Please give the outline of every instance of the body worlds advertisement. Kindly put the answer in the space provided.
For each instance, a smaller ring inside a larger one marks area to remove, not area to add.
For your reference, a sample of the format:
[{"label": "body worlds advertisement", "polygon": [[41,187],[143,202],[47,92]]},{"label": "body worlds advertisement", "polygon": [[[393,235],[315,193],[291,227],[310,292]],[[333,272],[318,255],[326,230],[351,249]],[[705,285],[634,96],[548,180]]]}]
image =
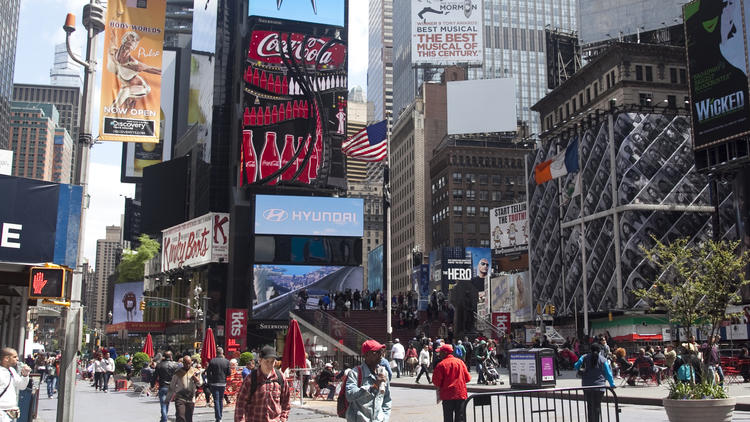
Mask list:
[{"label": "body worlds advertisement", "polygon": [[108,3],[104,45],[105,44],[101,91],[101,115],[100,140],[130,142],[159,142],[160,94],[166,1],[154,1],[113,0]]},{"label": "body worlds advertisement", "polygon": [[123,322],[143,322],[143,313],[140,309],[139,305],[143,297],[143,281],[136,282],[118,283],[114,285],[113,309],[112,316],[112,324],[117,324]]},{"label": "body worlds advertisement", "polygon": [[532,293],[528,272],[521,272],[512,274],[502,274],[496,275],[491,278],[490,289],[490,298],[491,310],[493,313],[510,313],[510,322],[524,322],[533,320]]},{"label": "body worlds advertisement", "polygon": [[364,199],[353,198],[306,197],[277,195],[257,195],[255,203],[255,234],[331,236],[362,237],[364,228],[363,219]]},{"label": "body worlds advertisement", "polygon": [[[694,149],[699,150],[722,141],[728,140],[750,131],[750,109],[747,104],[748,94],[748,71],[746,61],[746,42],[743,23],[743,19],[746,15],[739,1],[726,2],[719,0],[697,0],[685,5],[683,9],[686,35]],[[750,9],[750,2],[745,2],[745,10]]]},{"label": "body worlds advertisement", "polygon": [[188,266],[194,267],[212,262],[228,262],[229,230],[229,213],[210,213],[165,230],[161,233],[163,234],[161,267],[162,272],[181,267]]},{"label": "body worlds advertisement", "polygon": [[443,0],[431,3],[420,0],[411,0],[412,24],[412,64],[452,65],[460,63],[481,65],[483,61],[483,8],[481,0]]},{"label": "body worlds advertisement", "polygon": [[510,253],[526,249],[528,244],[528,227],[526,207],[526,203],[524,202],[502,207],[492,209],[490,213],[490,224],[492,247],[497,254]]}]

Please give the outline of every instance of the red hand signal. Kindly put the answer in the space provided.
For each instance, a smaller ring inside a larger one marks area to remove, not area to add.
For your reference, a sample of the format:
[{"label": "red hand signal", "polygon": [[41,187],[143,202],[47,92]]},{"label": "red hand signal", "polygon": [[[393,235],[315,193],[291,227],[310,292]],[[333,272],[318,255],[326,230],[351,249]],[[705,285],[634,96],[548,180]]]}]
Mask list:
[{"label": "red hand signal", "polygon": [[33,283],[32,287],[33,287],[34,294],[41,294],[42,290],[47,283],[49,281],[44,278],[44,274],[41,272],[37,272],[34,276]]}]

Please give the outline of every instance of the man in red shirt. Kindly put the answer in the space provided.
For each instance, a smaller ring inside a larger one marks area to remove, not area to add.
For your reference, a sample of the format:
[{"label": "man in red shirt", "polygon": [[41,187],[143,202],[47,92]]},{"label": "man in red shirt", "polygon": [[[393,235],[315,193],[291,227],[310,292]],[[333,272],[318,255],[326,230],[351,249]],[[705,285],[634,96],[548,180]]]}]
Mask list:
[{"label": "man in red shirt", "polygon": [[460,412],[461,404],[467,397],[467,383],[472,379],[464,362],[453,355],[453,346],[449,344],[445,344],[438,349],[441,359],[434,369],[432,382],[438,388],[438,392],[443,408],[444,422],[463,422],[463,418]]},{"label": "man in red shirt", "polygon": [[290,391],[281,372],[273,367],[277,357],[275,349],[270,346],[264,346],[260,353],[260,363],[259,368],[252,371],[244,380],[237,397],[234,422],[287,422],[291,406],[290,401]]}]

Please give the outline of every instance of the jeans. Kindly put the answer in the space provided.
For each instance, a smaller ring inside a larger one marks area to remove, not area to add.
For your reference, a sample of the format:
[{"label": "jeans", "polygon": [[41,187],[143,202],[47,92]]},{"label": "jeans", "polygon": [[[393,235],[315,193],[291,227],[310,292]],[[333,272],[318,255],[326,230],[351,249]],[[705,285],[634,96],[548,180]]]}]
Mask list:
[{"label": "jeans", "polygon": [[486,381],[484,377],[483,370],[483,364],[481,360],[477,360],[476,368],[478,375],[478,379],[477,383],[480,384],[485,383]]},{"label": "jeans", "polygon": [[94,384],[95,390],[101,389],[102,387],[103,376],[104,372],[95,372],[94,375]]},{"label": "jeans", "polygon": [[403,359],[397,359],[399,358],[395,359],[394,359],[397,364],[396,369],[398,379],[400,376],[403,371]]},{"label": "jeans", "polygon": [[211,396],[212,396],[214,403],[215,420],[218,421],[222,420],[223,414],[223,399],[226,386],[210,385]]},{"label": "jeans", "polygon": [[427,379],[428,383],[432,383],[431,382],[427,366],[426,364],[421,364],[420,367],[416,380],[416,382],[418,382],[422,374],[424,373]]},{"label": "jeans", "polygon": [[599,422],[601,414],[601,404],[604,393],[603,391],[597,389],[593,390],[584,390],[584,397],[587,403],[587,408],[588,422]]},{"label": "jeans", "polygon": [[166,396],[169,388],[168,384],[167,386],[160,386],[158,392],[158,396],[160,404],[161,414],[161,422],[167,422],[167,417],[169,409],[169,403]]},{"label": "jeans", "polygon": [[464,401],[460,399],[455,400],[443,400],[442,403],[443,410],[444,422],[463,422],[463,418],[460,412],[461,405]]},{"label": "jeans", "polygon": [[715,374],[718,374],[719,380],[719,384],[723,386],[724,378],[724,374],[722,369],[720,365],[707,365],[708,384],[714,384],[716,378]]},{"label": "jeans", "polygon": [[50,397],[51,399],[54,394],[55,389],[56,385],[56,377],[54,376],[48,376],[46,381],[47,385],[47,392],[49,399]]},{"label": "jeans", "polygon": [[195,403],[182,400],[176,400],[175,403],[176,422],[192,422]]},{"label": "jeans", "polygon": [[102,390],[104,391],[108,391],[108,388],[109,380],[113,373],[111,372],[104,372],[103,375],[103,383]]}]

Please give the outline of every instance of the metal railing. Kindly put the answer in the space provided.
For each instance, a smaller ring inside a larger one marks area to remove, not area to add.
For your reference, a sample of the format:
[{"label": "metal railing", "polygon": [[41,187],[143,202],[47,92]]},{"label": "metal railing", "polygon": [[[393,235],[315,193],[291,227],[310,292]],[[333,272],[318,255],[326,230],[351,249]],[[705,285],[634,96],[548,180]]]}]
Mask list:
[{"label": "metal railing", "polygon": [[338,343],[353,351],[357,354],[363,343],[371,338],[365,334],[327,313],[319,310],[304,310],[306,311],[295,310],[292,314],[298,316],[314,326],[333,340],[333,343]]},{"label": "metal railing", "polygon": [[496,392],[472,394],[462,404],[461,411],[464,415],[464,422],[513,422],[517,421],[530,422],[540,421],[601,422],[619,422],[620,409],[618,399],[612,387],[582,387],[532,390],[513,390]]}]

